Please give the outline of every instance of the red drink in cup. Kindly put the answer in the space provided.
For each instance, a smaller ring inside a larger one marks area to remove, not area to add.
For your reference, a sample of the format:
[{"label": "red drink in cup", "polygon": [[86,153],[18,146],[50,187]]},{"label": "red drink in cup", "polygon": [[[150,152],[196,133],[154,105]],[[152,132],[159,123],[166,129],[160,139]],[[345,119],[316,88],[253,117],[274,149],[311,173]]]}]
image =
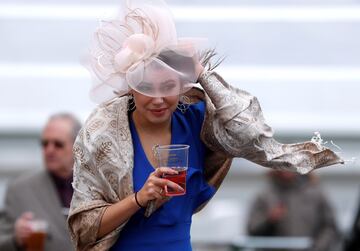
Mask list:
[{"label": "red drink in cup", "polygon": [[46,234],[45,232],[34,232],[30,234],[30,235],[26,240],[25,244],[26,248],[26,251],[42,251],[46,250],[44,248],[45,244]]},{"label": "red drink in cup", "polygon": [[174,190],[170,187],[165,186],[165,195],[168,196],[173,196],[184,195],[186,192],[186,178],[187,168],[181,167],[177,168],[173,168],[176,169],[178,172],[178,174],[172,175],[164,174],[163,177],[164,178],[173,182],[177,184],[183,188],[184,190],[183,192]]},{"label": "red drink in cup", "polygon": [[167,167],[178,171],[178,174],[173,175],[165,174],[164,173],[163,178],[171,181],[177,184],[182,187],[185,191],[179,191],[175,190],[170,187],[165,186],[165,196],[173,196],[184,195],[186,192],[186,176],[188,165],[188,155],[189,145],[173,144],[171,145],[164,145],[156,147],[156,156],[158,161],[159,167]]},{"label": "red drink in cup", "polygon": [[32,232],[25,242],[26,251],[44,251],[45,249],[45,241],[47,233],[47,228],[48,226],[46,221],[38,219],[36,219],[31,221],[31,226]]}]

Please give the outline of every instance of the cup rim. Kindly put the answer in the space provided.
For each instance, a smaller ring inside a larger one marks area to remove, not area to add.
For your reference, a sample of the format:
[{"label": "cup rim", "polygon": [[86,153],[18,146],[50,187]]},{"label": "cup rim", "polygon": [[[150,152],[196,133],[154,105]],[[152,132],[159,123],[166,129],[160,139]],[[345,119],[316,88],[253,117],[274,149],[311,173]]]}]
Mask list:
[{"label": "cup rim", "polygon": [[34,219],[30,221],[30,224],[32,231],[37,232],[47,232],[48,228],[48,222],[46,220],[42,219]]},{"label": "cup rim", "polygon": [[170,144],[166,145],[160,145],[156,146],[155,150],[185,150],[190,148],[190,146],[186,144]]}]

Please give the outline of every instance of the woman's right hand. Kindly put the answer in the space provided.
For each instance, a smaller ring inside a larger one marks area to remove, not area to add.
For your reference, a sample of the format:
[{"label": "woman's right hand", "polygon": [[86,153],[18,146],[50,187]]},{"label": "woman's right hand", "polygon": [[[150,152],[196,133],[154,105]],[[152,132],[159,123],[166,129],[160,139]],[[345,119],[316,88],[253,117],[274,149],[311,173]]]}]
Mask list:
[{"label": "woman's right hand", "polygon": [[177,191],[184,191],[181,187],[175,183],[161,177],[165,174],[172,175],[179,173],[178,172],[169,168],[162,167],[157,169],[150,174],[143,187],[135,195],[135,199],[133,194],[111,205],[106,208],[101,219],[100,227],[96,238],[101,238],[115,229],[126,222],[131,216],[139,210],[138,204],[144,207],[147,206],[148,202],[155,199],[158,205],[165,202],[167,198],[164,192],[164,187],[167,186]]},{"label": "woman's right hand", "polygon": [[146,207],[149,201],[158,199],[159,200],[163,200],[166,198],[165,193],[165,186],[169,187],[176,191],[183,192],[183,188],[177,184],[169,180],[162,178],[164,174],[173,175],[178,174],[178,172],[170,168],[164,167],[160,167],[150,174],[143,187],[138,191],[137,196],[138,201],[142,207]]}]

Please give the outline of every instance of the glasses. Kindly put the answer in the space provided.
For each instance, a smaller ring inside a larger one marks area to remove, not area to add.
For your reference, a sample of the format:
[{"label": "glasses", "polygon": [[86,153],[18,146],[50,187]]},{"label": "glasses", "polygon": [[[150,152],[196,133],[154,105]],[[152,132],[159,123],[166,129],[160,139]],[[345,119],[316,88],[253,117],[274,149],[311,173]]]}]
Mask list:
[{"label": "glasses", "polygon": [[40,142],[42,147],[45,148],[50,144],[53,144],[56,149],[63,149],[65,145],[65,143],[59,140],[41,140],[41,142]]}]

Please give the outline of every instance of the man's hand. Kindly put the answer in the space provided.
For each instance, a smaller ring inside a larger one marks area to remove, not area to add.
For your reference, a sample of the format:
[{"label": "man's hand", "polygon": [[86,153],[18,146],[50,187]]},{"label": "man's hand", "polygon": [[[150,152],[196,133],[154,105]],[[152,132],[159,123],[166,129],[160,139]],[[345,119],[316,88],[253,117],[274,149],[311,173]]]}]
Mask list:
[{"label": "man's hand", "polygon": [[32,231],[30,221],[34,218],[33,213],[29,212],[25,212],[16,220],[15,225],[15,240],[18,246],[23,246],[26,239],[27,238],[28,238]]}]

